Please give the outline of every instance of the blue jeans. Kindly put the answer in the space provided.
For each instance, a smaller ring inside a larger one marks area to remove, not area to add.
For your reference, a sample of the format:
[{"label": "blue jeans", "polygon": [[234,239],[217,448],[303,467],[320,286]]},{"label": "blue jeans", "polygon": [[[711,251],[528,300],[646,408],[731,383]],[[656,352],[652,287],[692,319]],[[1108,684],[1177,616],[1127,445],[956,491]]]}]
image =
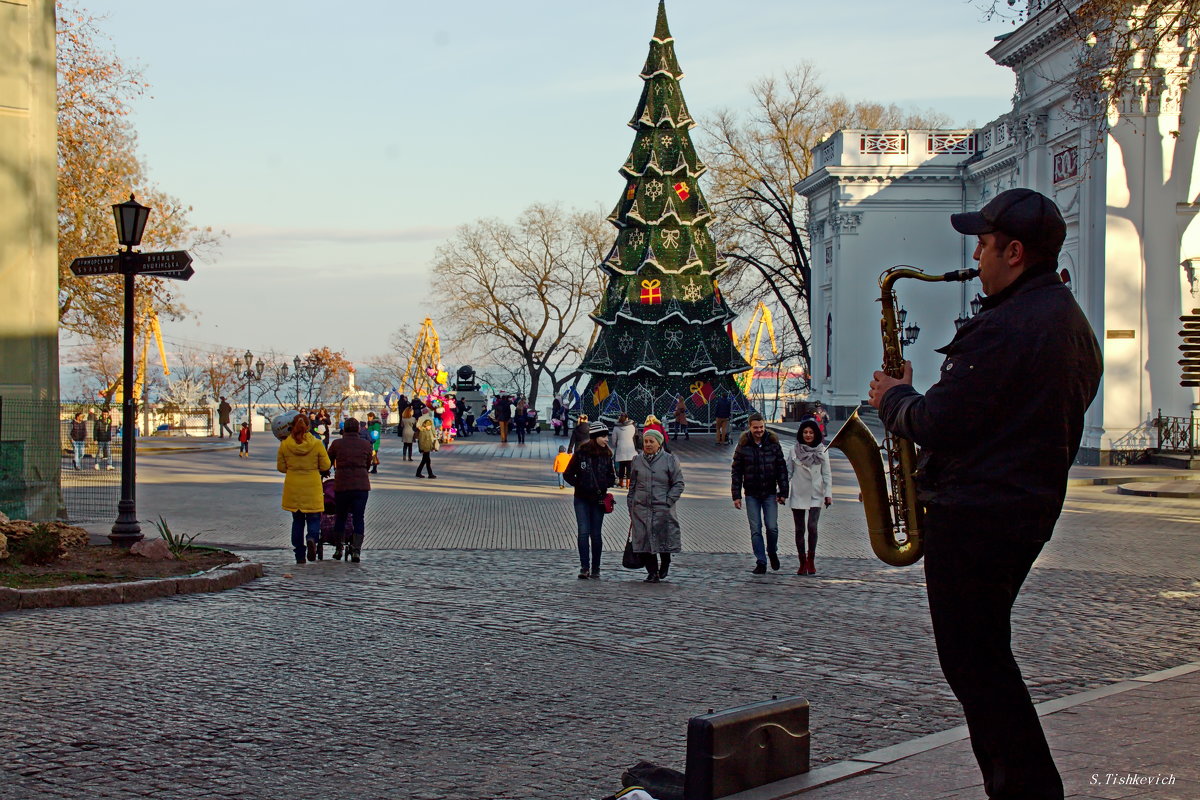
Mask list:
[{"label": "blue jeans", "polygon": [[111,442],[97,442],[97,455],[98,467],[111,467]]},{"label": "blue jeans", "polygon": [[295,510],[292,515],[291,541],[297,561],[302,563],[306,556],[305,527],[307,526],[308,539],[315,542],[320,542],[320,513],[307,513]]},{"label": "blue jeans", "polygon": [[[585,499],[577,496],[574,499],[574,508],[577,522],[578,534],[577,538],[581,569],[599,571],[602,549],[602,528],[604,513],[598,501]],[[589,542],[590,544],[590,563],[589,560]]]},{"label": "blue jeans", "polygon": [[[765,497],[746,496],[743,500],[750,526],[752,548],[757,562],[766,565],[768,553],[776,554],[778,543],[778,505],[777,496],[773,494]],[[766,545],[764,550],[763,534],[762,529],[765,524],[766,530]]]}]

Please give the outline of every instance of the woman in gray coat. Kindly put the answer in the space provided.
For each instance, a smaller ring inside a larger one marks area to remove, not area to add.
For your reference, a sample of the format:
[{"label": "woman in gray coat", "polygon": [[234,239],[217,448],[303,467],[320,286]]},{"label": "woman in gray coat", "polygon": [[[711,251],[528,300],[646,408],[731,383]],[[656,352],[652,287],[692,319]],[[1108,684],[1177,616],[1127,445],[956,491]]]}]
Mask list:
[{"label": "woman in gray coat", "polygon": [[674,507],[684,489],[682,470],[675,456],[662,449],[664,438],[660,432],[649,428],[643,435],[643,452],[635,457],[632,463],[627,500],[631,521],[631,537],[634,552],[642,553],[648,574],[646,582],[657,582],[666,578],[670,564],[670,554],[681,551],[681,535]]}]

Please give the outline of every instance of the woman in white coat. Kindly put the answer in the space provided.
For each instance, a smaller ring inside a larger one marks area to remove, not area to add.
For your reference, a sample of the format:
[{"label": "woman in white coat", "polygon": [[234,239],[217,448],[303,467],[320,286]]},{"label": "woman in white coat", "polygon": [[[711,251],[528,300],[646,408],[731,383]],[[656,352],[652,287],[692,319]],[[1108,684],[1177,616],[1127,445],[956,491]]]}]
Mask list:
[{"label": "woman in white coat", "polygon": [[[818,533],[818,521],[823,506],[828,507],[832,502],[832,477],[827,448],[822,446],[823,435],[816,421],[809,419],[802,422],[797,433],[797,442],[788,459],[790,483],[788,503],[792,511],[795,527],[795,538],[799,561],[798,575],[815,574],[815,550]],[[806,530],[808,546],[806,552],[805,541]]]},{"label": "woman in white coat", "polygon": [[632,462],[637,455],[637,450],[635,445],[636,433],[635,426],[628,416],[623,413],[619,417],[613,430],[612,439],[617,472],[618,486],[623,488],[628,487]]}]

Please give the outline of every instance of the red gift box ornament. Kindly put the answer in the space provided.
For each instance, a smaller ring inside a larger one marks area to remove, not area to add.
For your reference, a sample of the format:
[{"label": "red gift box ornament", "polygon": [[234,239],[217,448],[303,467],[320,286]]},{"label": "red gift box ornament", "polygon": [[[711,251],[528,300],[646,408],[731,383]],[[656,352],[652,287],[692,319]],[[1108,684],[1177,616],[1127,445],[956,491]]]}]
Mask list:
[{"label": "red gift box ornament", "polygon": [[662,300],[661,284],[661,280],[656,279],[652,280],[642,280],[640,300],[643,304],[661,304]]}]

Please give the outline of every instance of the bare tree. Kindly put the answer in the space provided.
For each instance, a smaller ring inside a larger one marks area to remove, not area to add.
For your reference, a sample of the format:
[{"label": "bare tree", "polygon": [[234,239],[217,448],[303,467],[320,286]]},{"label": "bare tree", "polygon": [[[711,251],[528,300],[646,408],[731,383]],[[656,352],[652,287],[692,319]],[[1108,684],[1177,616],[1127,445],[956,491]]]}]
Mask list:
[{"label": "bare tree", "polygon": [[1075,57],[1075,67],[1065,79],[1075,100],[1074,114],[1080,118],[1103,120],[1112,109],[1119,109],[1125,98],[1148,90],[1169,71],[1179,83],[1181,90],[1186,90],[1195,69],[1195,55],[1200,29],[1200,0],[1043,0],[1030,4],[1013,0],[977,0],[987,17],[1023,22],[1031,10],[1038,12],[1046,8],[1057,8],[1065,14],[1070,26],[1068,30],[1080,45]]},{"label": "bare tree", "polygon": [[380,394],[385,394],[404,383],[404,379],[416,340],[416,333],[411,325],[403,324],[394,331],[389,338],[389,351],[365,361],[365,376],[362,380],[362,387]]},{"label": "bare tree", "polygon": [[556,392],[582,358],[587,335],[583,324],[603,289],[601,274],[596,268],[611,238],[599,213],[565,212],[556,206],[534,205],[524,211],[515,225],[484,219],[460,228],[452,240],[438,249],[434,269],[440,280],[452,275],[461,289],[448,311],[454,320],[453,339],[463,350],[486,349],[501,367],[523,369],[528,378],[528,397],[532,406],[544,381],[549,381]]},{"label": "bare tree", "polygon": [[709,197],[719,216],[716,230],[724,257],[735,263],[721,280],[726,290],[754,301],[771,294],[795,336],[806,374],[811,361],[808,313],[811,275],[808,253],[807,212],[792,187],[812,171],[814,148],[831,133],[842,128],[931,128],[947,126],[950,118],[932,111],[906,111],[894,105],[855,103],[825,93],[814,65],[803,62],[781,76],[762,77],[751,88],[752,108],[745,115],[724,109],[716,114],[703,141],[712,180]]}]

